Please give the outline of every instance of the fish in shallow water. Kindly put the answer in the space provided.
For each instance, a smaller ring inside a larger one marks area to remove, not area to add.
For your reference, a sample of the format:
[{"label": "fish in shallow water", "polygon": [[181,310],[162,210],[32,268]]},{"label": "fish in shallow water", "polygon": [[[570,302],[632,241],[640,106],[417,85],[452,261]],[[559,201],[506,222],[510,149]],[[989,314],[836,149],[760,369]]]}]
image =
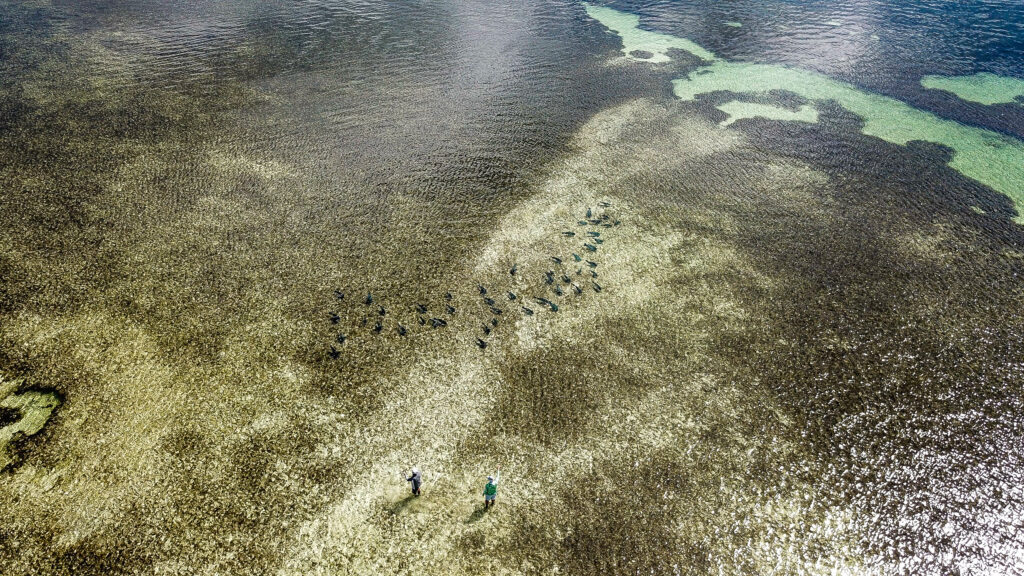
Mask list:
[{"label": "fish in shallow water", "polygon": [[579,286],[574,283],[571,285],[574,292],[578,295],[582,294],[582,290]]},{"label": "fish in shallow water", "polygon": [[398,334],[403,337],[407,335],[407,329],[403,325],[399,324],[396,329]]},{"label": "fish in shallow water", "polygon": [[364,300],[364,304],[369,305],[373,304],[374,300],[372,294],[373,293],[368,293],[365,299]]},{"label": "fish in shallow water", "polygon": [[447,326],[447,322],[445,320],[438,318],[431,318],[430,321],[432,325],[433,328],[437,328]]},{"label": "fish in shallow water", "polygon": [[592,211],[589,207],[586,212],[586,218],[588,219],[592,218]]},{"label": "fish in shallow water", "polygon": [[587,221],[583,220],[579,220],[581,221],[578,221],[578,225],[582,226],[586,226],[587,225]]},{"label": "fish in shallow water", "polygon": [[427,313],[427,309],[424,305],[420,304],[416,304],[415,307],[418,313],[423,314]]},{"label": "fish in shallow water", "polygon": [[584,248],[588,251],[592,252],[596,252],[597,251],[597,247],[588,243],[584,243]]},{"label": "fish in shallow water", "polygon": [[490,322],[492,326],[497,327],[499,323],[498,318],[494,317],[493,316]]},{"label": "fish in shallow water", "polygon": [[549,307],[551,311],[558,312],[558,306],[553,302],[545,298],[535,298],[536,301],[541,304]]},{"label": "fish in shallow water", "polygon": [[582,257],[575,253],[572,254],[575,262],[579,262],[582,261]]},{"label": "fish in shallow water", "polygon": [[600,233],[598,232],[593,231],[589,231],[588,230],[587,235],[593,238],[600,236]]},{"label": "fish in shallow water", "polygon": [[571,282],[571,280],[569,276],[565,274],[563,274],[562,277],[563,282],[567,284]]},{"label": "fish in shallow water", "polygon": [[545,273],[545,283],[550,285],[554,282],[554,278],[553,271],[549,271]]},{"label": "fish in shallow water", "polygon": [[445,296],[445,300],[450,301],[453,299],[451,292],[446,292]]},{"label": "fish in shallow water", "polygon": [[487,289],[482,285],[478,285],[478,289],[480,294],[482,295],[486,295],[487,293]]},{"label": "fish in shallow water", "polygon": [[488,297],[484,297],[483,300],[488,306],[494,306],[495,302],[492,298]]},{"label": "fish in shallow water", "polygon": [[449,305],[447,307],[446,305],[446,310],[449,315],[454,315],[456,311],[457,310],[453,307]]},{"label": "fish in shallow water", "polygon": [[556,295],[560,296],[564,295],[564,293],[560,286],[556,285],[554,287],[554,291]]},{"label": "fish in shallow water", "polygon": [[339,333],[336,337],[336,341],[340,344],[344,344],[347,338],[345,334],[341,334]]},{"label": "fish in shallow water", "polygon": [[487,325],[485,324],[481,326],[485,335],[489,335],[491,332],[491,328]]},{"label": "fish in shallow water", "polygon": [[602,286],[595,281],[592,281],[593,289],[597,292],[601,292],[602,290]]},{"label": "fish in shallow water", "polygon": [[517,269],[518,269],[517,265],[515,265],[509,270],[510,275],[515,276],[517,273]]},{"label": "fish in shallow water", "polygon": [[574,237],[575,235],[575,233],[571,231],[566,231],[562,233],[563,236],[568,237]]},{"label": "fish in shallow water", "polygon": [[552,255],[551,259],[554,263],[559,264],[563,263],[562,262],[562,260],[560,258],[553,256]]},{"label": "fish in shallow water", "polygon": [[491,306],[490,310],[492,314],[499,315],[503,313],[503,310],[499,308]]},{"label": "fish in shallow water", "polygon": [[336,313],[331,313],[330,317],[330,322],[333,324],[338,324],[340,321],[340,316]]},{"label": "fish in shallow water", "polygon": [[596,271],[592,270],[590,271],[592,278],[596,278],[598,277],[598,273]]},{"label": "fish in shallow water", "polygon": [[335,297],[339,300],[343,300],[345,295],[343,294],[345,293],[338,289],[335,289],[334,292]]},{"label": "fish in shallow water", "polygon": [[488,346],[488,343],[483,340],[479,338],[477,338],[476,343],[479,348],[484,349]]},{"label": "fish in shallow water", "polygon": [[383,327],[381,323],[380,322],[376,322],[374,327],[373,330],[376,334],[381,332]]},{"label": "fish in shallow water", "polygon": [[426,322],[425,318],[419,316],[418,321],[421,326],[426,324]]},{"label": "fish in shallow water", "polygon": [[595,243],[599,245],[604,243],[603,242],[604,240],[599,238],[595,238],[593,239],[594,243]]},{"label": "fish in shallow water", "polygon": [[533,310],[524,306],[523,308],[522,306],[522,310],[526,315],[531,316],[535,313],[534,312]]},{"label": "fish in shallow water", "polygon": [[331,346],[329,351],[328,354],[332,359],[336,359],[340,357],[340,352],[333,346]]},{"label": "fish in shallow water", "polygon": [[595,225],[600,225],[602,221],[599,219],[591,219],[587,221],[590,222],[588,223]]},{"label": "fish in shallow water", "polygon": [[517,300],[517,295],[513,292],[509,291],[507,295],[508,296],[508,300],[513,301]]},{"label": "fish in shallow water", "polygon": [[378,314],[381,316],[385,316],[386,314],[386,310],[383,306],[379,306],[378,309]]},{"label": "fish in shallow water", "polygon": [[602,201],[598,203],[598,206],[608,208],[606,207],[611,207],[611,203],[610,203],[606,201]]},{"label": "fish in shallow water", "polygon": [[599,265],[597,263],[589,260],[588,260],[586,262],[589,267],[591,268],[595,268]]}]

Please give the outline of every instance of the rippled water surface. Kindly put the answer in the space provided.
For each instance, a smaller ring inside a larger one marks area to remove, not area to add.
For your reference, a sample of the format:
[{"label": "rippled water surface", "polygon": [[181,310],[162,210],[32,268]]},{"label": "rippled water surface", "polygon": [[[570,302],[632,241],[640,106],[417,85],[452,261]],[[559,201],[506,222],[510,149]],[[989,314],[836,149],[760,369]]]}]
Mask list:
[{"label": "rippled water surface", "polygon": [[[463,2],[42,2],[0,3],[0,574],[729,574],[1024,574],[1024,289],[1024,5],[1011,1]],[[482,509],[483,484],[501,466],[498,505]],[[414,464],[424,473],[423,496],[410,497],[405,479]]]}]

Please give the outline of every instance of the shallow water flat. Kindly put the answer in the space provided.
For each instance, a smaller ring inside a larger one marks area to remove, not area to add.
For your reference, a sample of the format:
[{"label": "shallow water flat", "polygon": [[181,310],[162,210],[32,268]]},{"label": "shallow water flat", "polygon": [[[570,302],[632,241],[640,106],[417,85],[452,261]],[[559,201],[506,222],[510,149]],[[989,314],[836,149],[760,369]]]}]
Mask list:
[{"label": "shallow water flat", "polygon": [[[874,1],[461,1],[0,2],[0,574],[550,574],[1014,573],[1024,561],[1024,288],[1024,105],[1024,9],[1018,2]],[[482,509],[483,483],[501,465],[497,507]],[[406,479],[412,465],[423,473],[423,496],[410,496]]]}]

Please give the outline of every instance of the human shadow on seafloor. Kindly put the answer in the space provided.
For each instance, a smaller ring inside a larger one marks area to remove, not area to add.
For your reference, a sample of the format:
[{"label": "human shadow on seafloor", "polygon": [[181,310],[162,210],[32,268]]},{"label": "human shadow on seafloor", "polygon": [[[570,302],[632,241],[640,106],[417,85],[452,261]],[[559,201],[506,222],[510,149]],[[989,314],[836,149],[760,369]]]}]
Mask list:
[{"label": "human shadow on seafloor", "polygon": [[408,496],[401,500],[395,503],[389,508],[389,512],[393,515],[396,515],[400,513],[414,501],[417,497],[416,495],[410,494]]},{"label": "human shadow on seafloor", "polygon": [[487,513],[488,509],[484,507],[480,507],[475,509],[472,514],[471,514],[464,523],[469,524],[474,523],[482,519]]}]

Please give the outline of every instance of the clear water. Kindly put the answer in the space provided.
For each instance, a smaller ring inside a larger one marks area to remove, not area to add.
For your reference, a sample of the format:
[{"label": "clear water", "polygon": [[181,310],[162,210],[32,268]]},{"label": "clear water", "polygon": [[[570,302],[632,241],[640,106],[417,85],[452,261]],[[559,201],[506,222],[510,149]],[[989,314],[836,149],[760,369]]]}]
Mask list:
[{"label": "clear water", "polygon": [[[630,53],[628,38],[589,16],[582,2],[0,2],[0,408],[0,516],[0,574],[495,573],[771,573],[1016,574],[1024,572],[1024,405],[1023,199],[1013,159],[1024,138],[1024,6],[1013,2],[602,2],[677,49]],[[499,505],[484,513],[478,494],[496,465],[503,467]],[[424,472],[424,497],[408,498],[404,472],[415,464]]]}]

